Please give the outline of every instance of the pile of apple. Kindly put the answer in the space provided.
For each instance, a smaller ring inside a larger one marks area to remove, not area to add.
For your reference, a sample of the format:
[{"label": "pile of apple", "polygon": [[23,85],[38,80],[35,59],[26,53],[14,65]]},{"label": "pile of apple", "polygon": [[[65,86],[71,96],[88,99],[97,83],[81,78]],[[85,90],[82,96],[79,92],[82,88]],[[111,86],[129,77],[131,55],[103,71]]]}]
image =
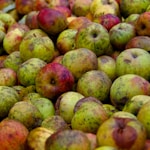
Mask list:
[{"label": "pile of apple", "polygon": [[0,150],[150,150],[150,0],[47,0],[0,0]]}]

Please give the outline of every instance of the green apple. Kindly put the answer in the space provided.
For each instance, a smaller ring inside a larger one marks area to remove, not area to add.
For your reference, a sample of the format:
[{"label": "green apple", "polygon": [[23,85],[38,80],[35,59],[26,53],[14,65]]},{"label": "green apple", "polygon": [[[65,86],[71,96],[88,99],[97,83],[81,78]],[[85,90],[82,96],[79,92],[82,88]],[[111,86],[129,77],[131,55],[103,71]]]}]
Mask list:
[{"label": "green apple", "polygon": [[99,147],[98,147],[94,150],[117,150],[117,148],[110,146],[101,146]]}]

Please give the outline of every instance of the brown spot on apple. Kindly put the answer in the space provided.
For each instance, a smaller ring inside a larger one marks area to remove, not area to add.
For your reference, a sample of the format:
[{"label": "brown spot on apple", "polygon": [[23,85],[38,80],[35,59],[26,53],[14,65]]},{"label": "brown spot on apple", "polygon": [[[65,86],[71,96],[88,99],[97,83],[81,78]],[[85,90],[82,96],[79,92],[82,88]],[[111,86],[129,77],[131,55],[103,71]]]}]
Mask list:
[{"label": "brown spot on apple", "polygon": [[127,149],[131,148],[135,141],[136,141],[137,135],[136,130],[131,126],[127,125],[128,122],[132,120],[131,119],[119,118],[115,118],[116,123],[116,127],[117,126],[113,132],[113,136],[114,140],[115,141],[117,146],[122,149],[125,149],[123,148]]}]

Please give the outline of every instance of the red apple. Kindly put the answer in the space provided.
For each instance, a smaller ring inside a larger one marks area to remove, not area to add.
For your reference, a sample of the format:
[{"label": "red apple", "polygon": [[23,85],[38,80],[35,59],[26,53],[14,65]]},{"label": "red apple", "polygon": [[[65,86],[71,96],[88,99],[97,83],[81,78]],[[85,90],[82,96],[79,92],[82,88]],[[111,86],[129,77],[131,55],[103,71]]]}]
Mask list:
[{"label": "red apple", "polygon": [[35,84],[37,92],[45,97],[49,98],[53,100],[61,94],[67,91],[72,90],[74,83],[74,78],[71,72],[64,66],[59,63],[50,63],[41,68],[36,77]]}]

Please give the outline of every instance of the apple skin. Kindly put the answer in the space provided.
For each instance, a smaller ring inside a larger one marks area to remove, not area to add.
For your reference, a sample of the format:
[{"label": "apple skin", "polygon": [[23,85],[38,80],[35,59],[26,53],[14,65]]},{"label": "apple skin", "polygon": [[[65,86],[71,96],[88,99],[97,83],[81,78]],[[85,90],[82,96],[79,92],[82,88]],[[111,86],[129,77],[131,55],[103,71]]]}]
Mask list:
[{"label": "apple skin", "polygon": [[[127,101],[133,97],[133,96],[140,95],[150,95],[150,83],[144,78],[138,75],[134,74],[126,74],[121,76],[120,76],[114,80],[110,89],[110,98],[112,103],[118,110],[122,110]],[[130,88],[133,87],[135,88]]]},{"label": "apple skin", "polygon": [[125,47],[125,49],[134,48],[140,48],[145,50],[149,52],[150,52],[150,37],[148,36],[136,36],[134,37],[130,40],[128,42]]},{"label": "apple skin", "polygon": [[143,124],[133,115],[129,113],[121,111],[122,112],[116,112],[117,114],[111,117],[105,121],[104,122],[99,128],[97,132],[97,137],[98,145],[101,146],[110,146],[114,147],[118,149],[131,150],[135,150],[139,149],[142,150],[144,147],[147,136],[146,130]]},{"label": "apple skin", "polygon": [[129,48],[131,49],[127,49],[121,52],[118,56],[116,60],[116,74],[118,77],[125,74],[136,74],[146,79],[146,80],[150,80],[150,61],[149,57],[150,59],[150,54],[146,51],[144,49],[136,48]]},{"label": "apple skin", "polygon": [[122,17],[127,18],[129,15],[137,13],[138,14],[140,14],[146,11],[147,8],[150,3],[149,0],[143,0],[145,1],[137,0],[133,0],[129,2],[128,0],[121,0],[120,3],[120,8],[121,16],[124,16]]},{"label": "apple skin", "polygon": [[59,63],[49,63],[42,68],[41,68],[36,77],[35,81],[36,91],[43,96],[52,100],[53,100],[59,96],[63,93],[68,91],[71,90],[72,90],[74,83],[74,76],[72,74],[66,67]]},{"label": "apple skin", "polygon": [[47,0],[48,5],[51,9],[52,8],[59,6],[68,7],[69,9],[69,1],[67,0]]},{"label": "apple skin", "polygon": [[115,25],[111,28],[109,32],[110,38],[110,42],[114,48],[115,49],[121,51],[125,49],[125,46],[129,40],[136,36],[135,26],[134,28],[134,26],[130,24],[125,22],[120,22],[122,23],[119,23]]},{"label": "apple skin", "polygon": [[48,8],[44,8],[40,10],[38,15],[37,17],[38,23],[40,28],[44,30],[45,32],[51,35],[56,35],[63,31],[63,30],[67,28],[67,17],[62,13],[61,12],[54,9]]},{"label": "apple skin", "polygon": [[92,22],[88,24],[84,27],[81,27],[78,31],[76,35],[76,40],[75,45],[76,43],[76,48],[87,48],[94,52],[97,56],[99,56],[105,53],[105,52],[108,48],[110,44],[110,41],[109,34],[106,28],[101,25],[101,24],[93,22]]},{"label": "apple skin", "polygon": [[137,35],[150,36],[150,30],[149,32],[150,28],[149,25],[150,27],[150,22],[149,24],[150,20],[150,12],[145,12],[141,14],[140,15],[137,20],[135,24],[135,28],[137,33]]},{"label": "apple skin", "polygon": [[117,150],[117,148],[110,146],[101,146],[99,147],[98,147],[94,150]]},{"label": "apple skin", "polygon": [[145,143],[144,149],[142,150],[150,150],[150,139],[147,139]]},{"label": "apple skin", "polygon": [[17,150],[25,149],[26,140],[28,136],[29,132],[29,131],[23,124],[18,121],[11,119],[7,119],[9,118],[1,120],[0,125],[0,137],[1,149],[5,149],[10,150],[12,149]]}]

